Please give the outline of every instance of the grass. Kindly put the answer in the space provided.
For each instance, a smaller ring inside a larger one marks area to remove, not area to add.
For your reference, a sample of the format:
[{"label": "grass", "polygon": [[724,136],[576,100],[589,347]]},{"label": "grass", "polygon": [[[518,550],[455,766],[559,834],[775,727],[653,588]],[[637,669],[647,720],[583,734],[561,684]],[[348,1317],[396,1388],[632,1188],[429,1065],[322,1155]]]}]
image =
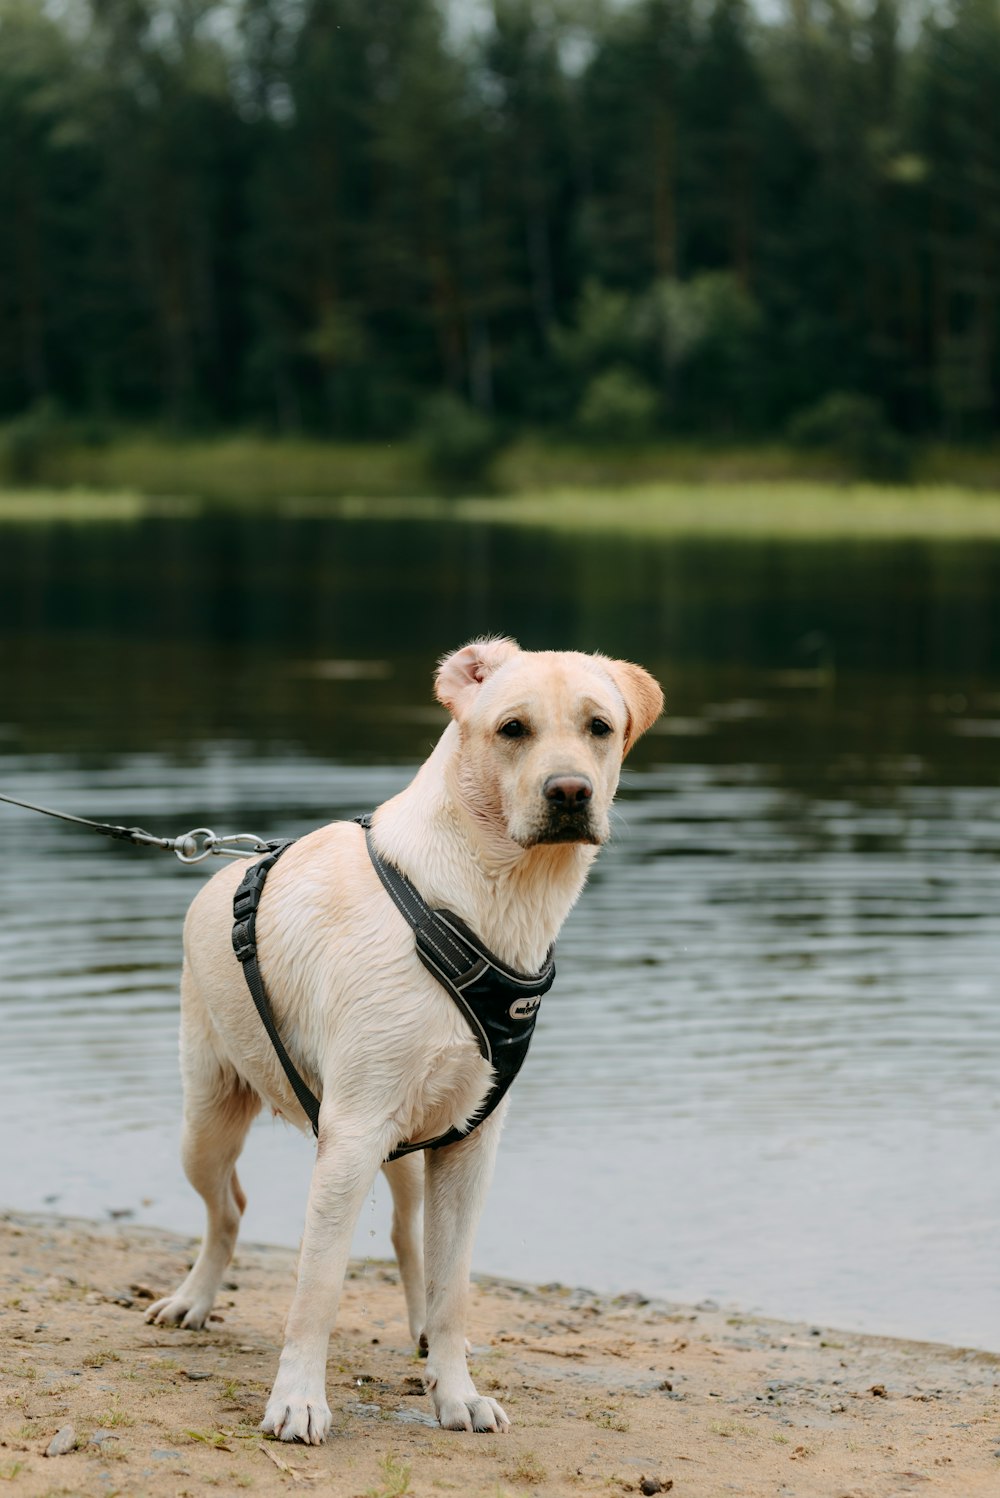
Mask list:
[{"label": "grass", "polygon": [[[839,486],[799,482],[780,485],[722,484],[691,486],[657,484],[622,490],[555,491],[448,499],[286,499],[272,503],[269,512],[293,518],[307,516],[391,522],[402,519],[533,526],[563,534],[608,533],[653,539],[692,537],[768,538],[810,541],[842,539],[1000,539],[1000,492],[981,492],[945,487],[895,489],[870,485]],[[193,501],[168,505],[155,497],[91,491],[0,491],[0,522],[134,522],[153,514],[192,516],[205,507]]]},{"label": "grass", "polygon": [[524,493],[501,499],[457,500],[450,509],[455,518],[539,526],[551,531],[628,534],[641,538],[737,536],[816,540],[854,537],[894,539],[912,537],[941,538],[1000,538],[1000,492],[983,493],[955,488],[894,488],[860,484],[845,486],[817,483],[790,482],[767,485],[757,483],[688,485],[654,484],[617,491],[588,490]]},{"label": "grass", "polygon": [[228,1443],[231,1438],[231,1432],[219,1430],[205,1431],[185,1428],[184,1434],[193,1441],[226,1451],[232,1451]]},{"label": "grass", "polygon": [[94,1369],[99,1369],[112,1362],[121,1362],[120,1354],[112,1348],[101,1348],[82,1357],[82,1366]]},{"label": "grass", "polygon": [[[197,438],[147,429],[120,429],[96,445],[75,439],[71,428],[56,428],[39,446],[32,460],[31,483],[57,490],[72,488],[170,496],[195,495],[244,505],[265,503],[289,495],[324,497],[403,497],[428,490],[420,446],[410,439],[360,443],[266,436],[245,431]],[[556,488],[612,488],[651,483],[760,483],[822,481],[837,483],[850,476],[843,460],[828,452],[803,450],[778,441],[751,444],[677,439],[603,446],[524,434],[506,446],[493,463],[492,482],[496,492],[515,493]],[[920,482],[1000,490],[1000,445],[973,448],[937,443],[914,448],[915,477]],[[0,426],[0,459],[4,432]]]},{"label": "grass", "polygon": [[738,1435],[751,1436],[755,1434],[753,1427],[743,1422],[735,1421],[724,1421],[714,1420],[709,1423],[709,1428],[712,1433],[724,1438],[733,1438]]},{"label": "grass", "polygon": [[524,1451],[517,1460],[516,1464],[507,1471],[506,1475],[514,1481],[530,1485],[542,1484],[547,1480],[548,1474],[544,1465],[532,1451]]},{"label": "grass", "polygon": [[383,1474],[384,1482],[380,1487],[367,1489],[365,1498],[403,1498],[409,1489],[411,1472],[411,1464],[395,1456],[392,1452],[388,1452],[379,1464]]},{"label": "grass", "polygon": [[87,489],[170,496],[196,495],[205,498],[247,504],[264,503],[286,494],[340,495],[361,492],[371,495],[396,495],[412,491],[421,469],[416,447],[404,443],[354,444],[260,437],[248,433],[204,439],[168,438],[153,434],[134,434],[97,446],[58,442],[39,460],[37,479],[54,489],[77,486]]},{"label": "grass", "polygon": [[[137,492],[128,493],[106,492],[83,488],[53,489],[0,489],[0,522],[29,523],[49,523],[55,521],[137,521],[155,509],[150,500]],[[52,1296],[56,1301],[73,1297],[67,1295]]]},{"label": "grass", "polygon": [[109,1429],[133,1425],[134,1421],[132,1416],[122,1408],[120,1400],[114,1400],[109,1408],[97,1417],[97,1423],[100,1427]]},{"label": "grass", "polygon": [[602,1428],[623,1433],[630,1431],[630,1423],[617,1409],[604,1409],[597,1412],[591,1411],[586,1412],[585,1418]]},{"label": "grass", "polygon": [[56,444],[41,464],[38,486],[0,489],[0,522],[61,521],[134,523],[149,515],[188,516],[216,508],[292,516],[501,522],[564,532],[612,532],[643,537],[716,536],[802,538],[1000,538],[1000,450],[971,451],[929,447],[919,456],[916,485],[896,488],[843,480],[829,460],[778,445],[715,449],[690,443],[606,450],[520,440],[502,454],[491,491],[445,497],[429,494],[415,447],[406,443],[351,445],[240,436],[197,440],[128,436],[97,448]]}]

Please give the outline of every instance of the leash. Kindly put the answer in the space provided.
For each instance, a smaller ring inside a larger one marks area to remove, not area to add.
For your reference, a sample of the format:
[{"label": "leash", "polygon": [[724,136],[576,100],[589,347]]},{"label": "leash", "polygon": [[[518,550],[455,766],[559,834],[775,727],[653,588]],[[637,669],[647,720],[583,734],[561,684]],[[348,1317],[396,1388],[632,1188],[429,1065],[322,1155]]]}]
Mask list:
[{"label": "leash", "polygon": [[[522,974],[500,961],[453,912],[429,907],[406,876],[378,853],[371,838],[371,814],[354,818],[364,831],[369,857],[387,893],[414,933],[416,952],[421,962],[444,987],[466,1019],[483,1056],[493,1068],[494,1081],[482,1105],[464,1129],[453,1128],[433,1139],[401,1142],[386,1159],[390,1161],[412,1152],[443,1147],[463,1140],[496,1109],[514,1081],[527,1054],[541,998],[551,986],[556,972],[551,949],[539,974]],[[318,1136],[320,1103],[299,1074],[282,1041],[271,1011],[257,959],[256,916],[268,872],[295,840],[265,840],[253,833],[219,834],[203,826],[171,838],[157,836],[142,828],[100,822],[0,794],[0,802],[58,819],[133,845],[172,851],[183,864],[196,864],[211,856],[253,858],[268,854],[247,871],[234,896],[232,943],[258,1014],[289,1082],[312,1127]]]},{"label": "leash", "polygon": [[158,837],[139,827],[128,827],[98,822],[0,794],[0,801],[77,825],[106,836],[138,846],[151,847],[173,852],[182,864],[197,864],[209,856],[238,857],[254,857],[269,850],[273,845],[253,833],[217,834],[211,829],[200,826],[174,838]]}]

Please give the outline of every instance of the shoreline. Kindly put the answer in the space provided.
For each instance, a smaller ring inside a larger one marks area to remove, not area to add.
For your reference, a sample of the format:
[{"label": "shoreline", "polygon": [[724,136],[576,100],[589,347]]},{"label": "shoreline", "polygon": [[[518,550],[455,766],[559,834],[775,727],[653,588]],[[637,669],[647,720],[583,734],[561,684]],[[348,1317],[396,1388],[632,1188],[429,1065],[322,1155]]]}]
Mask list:
[{"label": "shoreline", "polygon": [[612,535],[640,540],[732,540],[821,544],[829,542],[885,543],[914,541],[963,543],[1000,540],[1000,490],[980,490],[944,484],[906,487],[802,480],[715,482],[635,482],[616,490],[595,485],[442,496],[418,492],[409,497],[355,494],[325,496],[293,487],[265,502],[200,494],[195,489],[164,493],[129,487],[78,487],[0,488],[0,525],[133,525],[149,520],[182,522],[222,516],[232,519],[439,523],[537,528],[559,535]]},{"label": "shoreline", "polygon": [[[706,1302],[694,1308],[477,1276],[469,1318],[473,1377],[505,1406],[514,1426],[508,1436],[462,1435],[435,1426],[409,1340],[395,1265],[368,1261],[351,1265],[326,1376],[335,1429],[325,1447],[307,1448],[264,1440],[256,1430],[277,1361],[298,1256],[290,1249],[240,1245],[212,1324],[196,1334],[145,1325],[142,1310],[185,1272],[193,1240],[158,1228],[7,1211],[0,1213],[4,1406],[0,1435],[0,1474],[17,1494],[129,1495],[168,1498],[214,1488],[270,1493],[318,1484],[345,1498],[427,1498],[451,1490],[469,1498],[640,1492],[672,1491],[682,1498],[737,1492],[751,1498],[887,1498],[913,1491],[967,1498],[996,1492],[1000,1473],[1000,1355],[739,1315]],[[73,1449],[60,1456],[43,1456],[54,1435],[71,1425]]]}]

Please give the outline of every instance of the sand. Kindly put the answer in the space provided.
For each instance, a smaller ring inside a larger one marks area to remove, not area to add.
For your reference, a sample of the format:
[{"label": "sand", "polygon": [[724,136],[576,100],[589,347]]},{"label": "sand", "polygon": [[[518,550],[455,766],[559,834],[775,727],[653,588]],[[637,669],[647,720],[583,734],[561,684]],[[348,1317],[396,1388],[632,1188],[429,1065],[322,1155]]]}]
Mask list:
[{"label": "sand", "polygon": [[[369,1262],[352,1267],[330,1353],[327,1381],[335,1428],[326,1446],[312,1449],[263,1439],[256,1429],[275,1368],[295,1271],[294,1252],[242,1245],[212,1323],[201,1333],[152,1328],[142,1318],[150,1298],[173,1288],[191,1260],[192,1241],[158,1230],[9,1212],[0,1216],[0,1372],[0,1495],[146,1495],[174,1498],[208,1493],[314,1491],[350,1498],[426,1498],[451,1492],[469,1498],[669,1492],[679,1498],[740,1494],[753,1498],[882,1498],[909,1493],[970,1498],[1000,1494],[1000,1357],[942,1346],[869,1337],[733,1314],[708,1304],[687,1308],[554,1286],[536,1287],[478,1278],[472,1296],[471,1363],[478,1387],[502,1401],[514,1425],[507,1436],[443,1432],[433,1422],[405,1325],[401,1292],[393,1265]],[[45,1456],[54,1440],[66,1453]]]}]

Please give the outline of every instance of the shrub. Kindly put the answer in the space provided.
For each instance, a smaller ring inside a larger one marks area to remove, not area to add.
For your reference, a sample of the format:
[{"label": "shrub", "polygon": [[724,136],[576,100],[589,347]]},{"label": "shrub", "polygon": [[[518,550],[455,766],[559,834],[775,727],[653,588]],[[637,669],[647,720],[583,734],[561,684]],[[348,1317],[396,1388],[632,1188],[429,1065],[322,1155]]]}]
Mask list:
[{"label": "shrub", "polygon": [[647,382],[624,366],[616,365],[595,376],[587,386],[577,412],[576,423],[584,436],[594,441],[636,441],[648,437],[653,427],[658,403],[657,394]]},{"label": "shrub", "polygon": [[0,434],[0,478],[12,485],[29,485],[37,482],[43,477],[42,466],[45,454],[66,437],[58,411],[52,402],[40,401],[7,424]]},{"label": "shrub", "polygon": [[496,423],[483,413],[473,408],[452,393],[442,393],[433,397],[424,404],[414,435],[422,454],[425,470],[433,480],[449,485],[485,482],[502,441]]},{"label": "shrub", "polygon": [[889,424],[879,402],[855,392],[832,392],[814,405],[797,413],[789,423],[788,437],[793,444],[802,447],[825,447],[846,461],[855,475],[885,481],[903,481],[910,475],[910,452],[904,440]]}]

